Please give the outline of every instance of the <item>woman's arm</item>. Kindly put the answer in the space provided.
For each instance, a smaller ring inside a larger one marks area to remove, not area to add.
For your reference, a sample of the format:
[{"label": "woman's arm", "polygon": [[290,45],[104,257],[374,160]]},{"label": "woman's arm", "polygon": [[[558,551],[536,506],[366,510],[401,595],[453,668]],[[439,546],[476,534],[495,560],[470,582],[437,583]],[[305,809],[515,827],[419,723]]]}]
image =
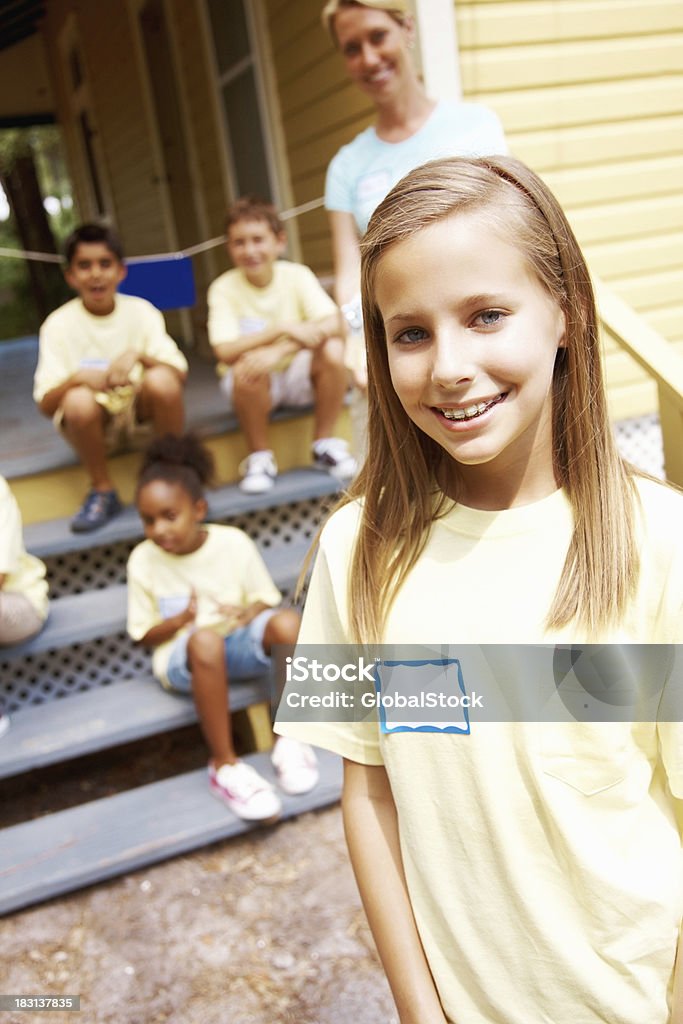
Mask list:
[{"label": "woman's arm", "polygon": [[447,1024],[417,930],[407,889],[400,850],[396,809],[385,769],[380,766],[366,766],[345,759],[342,809],[347,843],[362,902],[395,1000],[401,1024]]},{"label": "woman's arm", "polygon": [[329,218],[332,240],[335,279],[334,284],[334,297],[340,307],[355,298],[360,293],[360,249],[358,231],[352,214],[344,211],[329,211]]}]

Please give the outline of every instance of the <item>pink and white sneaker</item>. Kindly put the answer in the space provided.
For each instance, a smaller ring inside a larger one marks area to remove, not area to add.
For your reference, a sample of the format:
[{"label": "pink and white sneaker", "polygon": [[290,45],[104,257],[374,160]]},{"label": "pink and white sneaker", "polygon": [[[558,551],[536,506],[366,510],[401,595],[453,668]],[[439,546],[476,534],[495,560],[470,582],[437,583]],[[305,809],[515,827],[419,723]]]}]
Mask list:
[{"label": "pink and white sneaker", "polygon": [[317,759],[312,747],[305,743],[286,737],[278,737],[271,753],[271,761],[276,772],[280,788],[289,795],[298,795],[308,792],[314,788],[319,779],[319,769]]},{"label": "pink and white sneaker", "polygon": [[233,764],[225,764],[216,770],[211,763],[208,768],[210,792],[224,802],[235,815],[246,821],[270,821],[278,818],[282,809],[280,798],[269,783],[254,768],[244,761],[239,760]]}]

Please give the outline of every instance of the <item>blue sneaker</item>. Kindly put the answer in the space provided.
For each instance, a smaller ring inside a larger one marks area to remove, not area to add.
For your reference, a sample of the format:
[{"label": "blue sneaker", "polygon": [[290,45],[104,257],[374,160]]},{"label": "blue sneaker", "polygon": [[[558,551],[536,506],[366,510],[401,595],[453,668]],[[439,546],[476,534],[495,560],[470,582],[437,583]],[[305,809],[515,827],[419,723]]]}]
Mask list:
[{"label": "blue sneaker", "polygon": [[103,491],[90,490],[81,507],[70,523],[71,532],[81,533],[97,530],[121,512],[123,507],[115,490]]}]

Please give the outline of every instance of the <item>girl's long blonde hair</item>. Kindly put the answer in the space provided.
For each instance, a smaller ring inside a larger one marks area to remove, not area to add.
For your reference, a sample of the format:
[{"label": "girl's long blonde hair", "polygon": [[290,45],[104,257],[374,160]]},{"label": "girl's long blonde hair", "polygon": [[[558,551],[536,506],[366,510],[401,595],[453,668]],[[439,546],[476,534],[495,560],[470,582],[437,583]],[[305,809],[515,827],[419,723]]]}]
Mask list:
[{"label": "girl's long blonde hair", "polygon": [[391,246],[443,218],[465,211],[481,210],[524,255],[533,271],[566,317],[566,346],[557,350],[552,389],[553,462],[556,480],[567,492],[574,514],[574,529],[561,579],[546,621],[549,630],[574,622],[592,636],[621,616],[638,580],[638,558],[634,534],[634,490],[632,469],[619,458],[609,424],[603,378],[596,307],[588,270],[576,239],[556,199],[542,181],[520,161],[505,157],[453,158],[433,161],[403,177],[375,211],[361,245],[364,326],[368,356],[368,457],[342,504],[362,497],[362,515],[349,578],[349,607],[352,633],[358,642],[380,642],[392,602],[426,544],[431,523],[451,505],[439,486],[452,457],[413,424],[395,395],[389,371],[385,333],[381,314],[375,302],[375,282],[383,255]]}]

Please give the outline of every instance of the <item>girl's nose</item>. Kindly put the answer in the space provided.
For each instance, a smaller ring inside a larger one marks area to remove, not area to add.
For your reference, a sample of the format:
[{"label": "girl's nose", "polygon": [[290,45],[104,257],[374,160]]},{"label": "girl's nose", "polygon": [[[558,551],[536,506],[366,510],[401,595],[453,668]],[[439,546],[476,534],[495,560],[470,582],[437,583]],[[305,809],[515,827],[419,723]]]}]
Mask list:
[{"label": "girl's nose", "polygon": [[449,335],[448,337],[437,338],[433,347],[433,355],[431,371],[432,382],[439,387],[452,387],[460,383],[472,380],[476,374],[471,352],[467,344]]}]

